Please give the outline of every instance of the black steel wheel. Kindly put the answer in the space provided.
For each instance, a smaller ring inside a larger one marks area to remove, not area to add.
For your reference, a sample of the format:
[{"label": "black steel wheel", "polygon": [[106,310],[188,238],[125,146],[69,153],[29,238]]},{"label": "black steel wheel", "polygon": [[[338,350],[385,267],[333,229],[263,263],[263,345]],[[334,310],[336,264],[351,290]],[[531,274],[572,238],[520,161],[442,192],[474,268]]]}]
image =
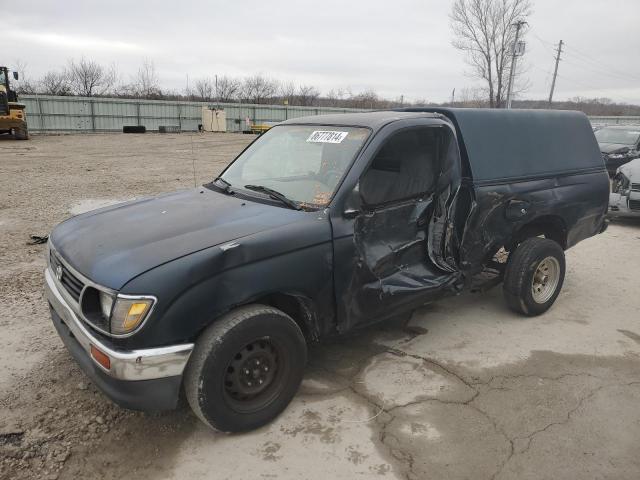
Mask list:
[{"label": "black steel wheel", "polygon": [[284,386],[283,381],[287,376],[289,368],[288,357],[282,350],[282,346],[268,336],[250,342],[234,355],[226,369],[225,382],[225,398],[229,405],[235,410],[242,413],[249,413],[257,411],[270,403],[280,392]]},{"label": "black steel wheel", "polygon": [[204,423],[217,430],[228,432],[238,432],[257,428],[269,422],[283,411],[296,393],[302,379],[307,353],[305,340],[299,327],[295,321],[281,311],[265,305],[248,305],[237,309],[218,319],[204,331],[198,340],[185,371],[184,384],[187,399],[193,411]]}]

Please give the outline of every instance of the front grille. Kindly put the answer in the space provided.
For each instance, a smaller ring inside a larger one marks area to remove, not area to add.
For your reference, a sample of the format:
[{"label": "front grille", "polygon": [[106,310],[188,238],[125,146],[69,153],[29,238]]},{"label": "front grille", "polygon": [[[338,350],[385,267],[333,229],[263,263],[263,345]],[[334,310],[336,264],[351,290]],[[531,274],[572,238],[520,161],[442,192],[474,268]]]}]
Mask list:
[{"label": "front grille", "polygon": [[640,191],[640,183],[631,183],[631,190],[636,191]]},{"label": "front grille", "polygon": [[640,210],[640,200],[631,200],[630,198],[629,203],[629,208],[632,210]]},{"label": "front grille", "polygon": [[79,302],[81,292],[84,286],[83,282],[73,275],[69,269],[59,260],[54,252],[50,252],[50,262],[53,273],[59,281],[75,301]]}]

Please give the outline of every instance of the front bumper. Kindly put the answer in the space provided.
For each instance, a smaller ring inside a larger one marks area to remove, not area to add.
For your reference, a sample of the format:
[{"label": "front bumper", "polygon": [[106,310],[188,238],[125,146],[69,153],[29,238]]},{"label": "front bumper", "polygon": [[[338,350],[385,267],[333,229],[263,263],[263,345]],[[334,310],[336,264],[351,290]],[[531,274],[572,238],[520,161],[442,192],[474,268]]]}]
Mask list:
[{"label": "front bumper", "polygon": [[632,191],[633,196],[639,198],[629,198],[628,196],[617,193],[611,193],[609,203],[608,216],[613,217],[640,217],[640,208],[630,208],[630,202],[637,202],[633,204],[640,206],[640,194]]},{"label": "front bumper", "polygon": [[[177,404],[183,371],[193,349],[193,344],[185,344],[141,350],[121,350],[108,345],[96,337],[83,324],[66,300],[61,287],[54,278],[48,267],[45,271],[45,293],[51,308],[52,319],[55,327],[67,348],[83,370],[100,389],[116,403],[127,408],[154,411],[172,409]],[[92,345],[110,358],[110,366],[108,370],[94,360],[90,353]]]}]

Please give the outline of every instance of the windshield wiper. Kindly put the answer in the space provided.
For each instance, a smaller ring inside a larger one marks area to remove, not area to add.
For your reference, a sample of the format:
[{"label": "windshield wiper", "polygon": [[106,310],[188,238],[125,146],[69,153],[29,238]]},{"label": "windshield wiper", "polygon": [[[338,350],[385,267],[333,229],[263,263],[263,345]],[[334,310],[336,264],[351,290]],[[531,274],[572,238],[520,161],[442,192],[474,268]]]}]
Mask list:
[{"label": "windshield wiper", "polygon": [[301,207],[297,203],[290,199],[280,192],[261,185],[245,185],[244,188],[255,191],[266,193],[270,197],[279,201],[289,207],[296,210],[301,210]]},{"label": "windshield wiper", "polygon": [[221,177],[217,177],[212,181],[214,182],[218,181],[224,184],[224,186],[223,191],[226,193],[233,193],[231,190],[232,184]]}]

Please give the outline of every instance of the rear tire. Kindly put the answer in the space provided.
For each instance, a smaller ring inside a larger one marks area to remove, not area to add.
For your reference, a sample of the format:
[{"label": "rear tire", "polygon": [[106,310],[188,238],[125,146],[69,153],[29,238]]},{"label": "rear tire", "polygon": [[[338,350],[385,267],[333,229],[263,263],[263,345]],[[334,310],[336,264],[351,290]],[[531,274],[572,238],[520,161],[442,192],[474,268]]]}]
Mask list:
[{"label": "rear tire", "polygon": [[195,414],[206,424],[216,430],[226,432],[240,432],[254,429],[269,423],[285,409],[297,391],[302,380],[307,354],[305,339],[298,325],[287,315],[272,307],[254,304],[238,308],[218,319],[202,333],[197,342],[185,371],[184,384],[187,400]]},{"label": "rear tire", "polygon": [[539,315],[548,310],[555,301],[561,290],[565,274],[565,260],[563,248],[555,241],[543,238],[533,237],[522,242],[509,257],[504,279],[503,290],[507,305],[514,311],[529,316]]},{"label": "rear tire", "polygon": [[15,129],[14,134],[14,138],[18,140],[28,140],[29,138],[28,128],[25,125],[24,129],[20,128]]}]

